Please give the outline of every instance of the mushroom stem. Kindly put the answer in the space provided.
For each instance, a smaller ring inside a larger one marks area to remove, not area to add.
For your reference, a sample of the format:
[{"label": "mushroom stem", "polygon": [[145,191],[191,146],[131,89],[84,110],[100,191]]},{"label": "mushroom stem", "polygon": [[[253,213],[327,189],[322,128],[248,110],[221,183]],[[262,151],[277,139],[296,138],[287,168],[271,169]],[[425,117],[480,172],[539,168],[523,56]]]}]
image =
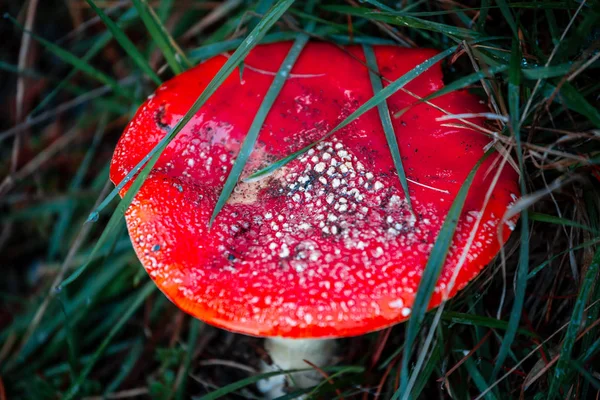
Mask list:
[{"label": "mushroom stem", "polygon": [[[305,369],[310,366],[303,360],[309,361],[318,367],[323,367],[329,363],[336,348],[334,339],[290,339],[275,337],[265,339],[265,348],[272,360],[272,364],[262,363],[262,373],[294,369]],[[286,394],[286,387],[307,388],[317,385],[323,378],[318,371],[299,372],[287,375],[279,375],[258,381],[258,389],[265,394],[266,398],[271,399],[282,396]]]}]

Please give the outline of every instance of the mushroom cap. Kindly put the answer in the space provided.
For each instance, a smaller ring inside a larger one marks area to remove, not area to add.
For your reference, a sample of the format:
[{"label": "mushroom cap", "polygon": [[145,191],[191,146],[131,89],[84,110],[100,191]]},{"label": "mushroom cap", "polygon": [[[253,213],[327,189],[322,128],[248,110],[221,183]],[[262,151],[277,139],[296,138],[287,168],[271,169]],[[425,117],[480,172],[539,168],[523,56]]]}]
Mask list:
[{"label": "mushroom cap", "polygon": [[[210,324],[249,335],[303,338],[358,336],[408,319],[426,261],[457,191],[491,140],[478,131],[435,119],[445,114],[429,104],[420,103],[392,121],[408,179],[415,219],[411,215],[393,163],[377,109],[373,109],[308,152],[262,180],[239,184],[210,229],[207,225],[223,185],[262,100],[292,42],[256,46],[245,59],[243,75],[235,70],[167,147],[125,214],[133,247],[147,272],[164,294],[182,310]],[[374,95],[361,46],[346,46],[345,51],[328,43],[308,42],[267,117],[242,176],[247,176],[320,138]],[[464,287],[500,250],[498,231],[505,241],[516,221],[501,222],[503,214],[519,195],[516,172],[495,153],[480,167],[466,199],[452,244],[429,307],[439,306],[474,224],[481,218],[474,243],[448,297]],[[123,133],[114,154],[109,175],[118,184],[186,112],[228,58],[218,55],[163,84],[140,108]],[[377,46],[373,47],[381,74],[392,81],[437,53],[433,50]],[[452,114],[477,113],[488,111],[479,98],[460,90],[432,100],[434,105]],[[423,97],[443,87],[441,66],[436,64],[405,86],[410,91]],[[400,90],[386,100],[392,115],[414,103],[415,98]],[[484,211],[484,199],[500,164],[504,167]],[[485,121],[475,117],[471,121],[481,126]]]}]

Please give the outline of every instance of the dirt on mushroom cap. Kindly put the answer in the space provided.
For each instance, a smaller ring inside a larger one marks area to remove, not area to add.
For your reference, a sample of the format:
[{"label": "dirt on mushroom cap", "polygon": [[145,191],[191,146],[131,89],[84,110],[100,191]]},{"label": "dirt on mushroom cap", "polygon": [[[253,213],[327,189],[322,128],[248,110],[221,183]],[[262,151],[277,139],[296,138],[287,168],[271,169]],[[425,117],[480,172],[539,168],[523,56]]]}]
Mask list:
[{"label": "dirt on mushroom cap", "polygon": [[[377,111],[373,110],[272,175],[252,183],[240,183],[209,231],[207,224],[225,180],[256,111],[291,43],[257,46],[246,59],[242,77],[235,71],[166,149],[127,212],[126,219],[133,245],[144,267],[164,293],[183,310],[214,325],[250,335],[296,337],[334,337],[358,335],[407,319],[427,258],[457,190],[482,154],[490,139],[475,130],[445,125],[435,119],[444,114],[428,104],[416,105],[393,122],[408,178],[416,220],[410,213],[393,164]],[[327,43],[308,43],[264,123],[254,151],[244,171],[244,177],[323,136],[373,95],[361,47],[348,46],[345,52]],[[480,216],[482,222],[451,296],[467,284],[499,252],[498,228],[506,241],[514,221],[499,227],[504,211],[518,197],[517,174],[506,164],[485,210],[480,209],[495,173],[488,173],[498,156],[492,156],[480,168],[464,206],[453,243],[430,306],[440,303],[441,293],[450,280],[471,229]],[[111,166],[111,180],[118,183],[186,112],[227,58],[219,55],[162,85],[140,108],[120,139]],[[392,81],[436,53],[431,50],[376,46],[374,50],[382,75]],[[465,92],[453,92],[432,102],[450,113],[474,113],[488,111],[476,97]],[[422,97],[443,87],[441,68],[436,64],[405,87]],[[414,102],[414,97],[399,91],[386,101],[393,114]]]}]

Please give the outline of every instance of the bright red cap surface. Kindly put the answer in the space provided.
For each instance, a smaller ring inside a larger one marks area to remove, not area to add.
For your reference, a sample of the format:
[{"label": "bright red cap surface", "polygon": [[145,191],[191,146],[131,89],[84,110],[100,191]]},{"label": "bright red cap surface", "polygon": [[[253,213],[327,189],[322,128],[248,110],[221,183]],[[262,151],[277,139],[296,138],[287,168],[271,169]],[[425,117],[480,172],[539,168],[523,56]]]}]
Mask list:
[{"label": "bright red cap surface", "polygon": [[[259,46],[247,56],[242,78],[235,70],[167,148],[126,213],[127,224],[137,256],[160,289],[185,312],[216,326],[250,335],[296,337],[336,337],[357,335],[380,329],[408,318],[428,255],[459,187],[484,151],[489,138],[477,132],[435,121],[444,114],[426,103],[414,106],[400,118],[392,118],[409,184],[410,193],[417,220],[411,219],[376,109],[372,110],[328,140],[268,177],[253,183],[240,183],[209,231],[207,224],[230,168],[274,75],[290,47],[291,42]],[[243,177],[320,138],[374,94],[360,46],[346,47],[353,57],[332,45],[310,42],[304,49],[267,118]],[[111,166],[111,179],[117,183],[147,154],[176,122],[183,116],[227,58],[219,55],[163,84],[140,108],[118,143]],[[500,251],[497,235],[503,214],[518,195],[517,174],[506,164],[482,217],[476,238],[450,296],[465,286]],[[481,208],[499,162],[495,154],[480,167],[465,204],[453,243],[430,306],[438,306]],[[392,81],[436,53],[431,50],[378,46],[374,49],[381,74]],[[434,100],[434,104],[453,114],[488,111],[477,98],[465,92],[455,92]],[[443,87],[441,67],[436,64],[405,87],[421,97]],[[400,91],[387,100],[390,111],[395,114],[416,99]],[[508,238],[513,221],[501,227]]]}]

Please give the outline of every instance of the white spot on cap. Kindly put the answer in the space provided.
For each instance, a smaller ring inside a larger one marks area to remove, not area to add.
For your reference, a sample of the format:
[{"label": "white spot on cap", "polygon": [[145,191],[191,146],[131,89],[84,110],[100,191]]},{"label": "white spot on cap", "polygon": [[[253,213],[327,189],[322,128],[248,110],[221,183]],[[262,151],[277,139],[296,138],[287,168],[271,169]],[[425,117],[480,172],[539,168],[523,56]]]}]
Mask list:
[{"label": "white spot on cap", "polygon": [[313,320],[313,318],[311,314],[305,314],[304,316],[304,320],[305,320],[307,324],[311,324],[311,323]]},{"label": "white spot on cap", "polygon": [[389,307],[392,308],[396,309],[401,308],[404,306],[404,303],[402,299],[397,299],[388,303]]},{"label": "white spot on cap", "polygon": [[384,253],[382,247],[377,247],[373,252],[372,250],[373,257],[377,258],[381,257]]},{"label": "white spot on cap", "polygon": [[280,254],[279,252],[279,256],[282,258],[285,258],[289,256],[290,254],[289,248],[288,247],[286,243],[282,244]]}]

